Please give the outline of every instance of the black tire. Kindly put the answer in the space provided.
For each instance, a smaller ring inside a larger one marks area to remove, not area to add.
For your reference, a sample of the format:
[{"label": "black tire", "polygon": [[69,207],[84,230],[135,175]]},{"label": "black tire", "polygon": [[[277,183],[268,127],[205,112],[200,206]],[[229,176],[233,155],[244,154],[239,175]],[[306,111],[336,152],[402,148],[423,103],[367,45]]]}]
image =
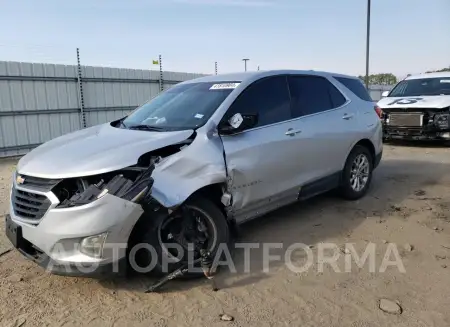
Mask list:
[{"label": "black tire", "polygon": [[[167,249],[161,239],[160,233],[161,227],[171,219],[182,219],[181,214],[173,218],[175,213],[169,214],[167,210],[159,210],[156,212],[152,212],[149,217],[143,217],[147,223],[142,224],[139,228],[145,228],[142,232],[138,243],[144,243],[149,245],[155,250],[153,256],[156,252],[156,264],[150,273],[155,276],[160,276],[173,271],[183,266],[183,262],[179,262],[169,263],[165,268],[162,263],[167,261]],[[214,255],[220,244],[229,242],[230,233],[228,223],[222,211],[211,201],[205,197],[197,196],[193,196],[182,205],[189,210],[193,210],[204,215],[214,232],[210,241],[212,244],[208,245],[208,250]],[[152,253],[147,250],[143,249],[136,252],[136,262],[139,267],[148,267],[152,261]],[[201,261],[197,259],[193,266],[199,267]],[[192,277],[199,274],[190,274],[185,277]]]},{"label": "black tire", "polygon": [[[370,151],[365,147],[360,145],[356,145],[351,152],[348,157],[341,177],[341,184],[339,190],[342,197],[348,200],[356,200],[362,198],[367,192],[370,187],[373,171],[373,157]],[[362,156],[368,160],[368,174],[367,179],[363,187],[359,190],[352,186],[352,170],[354,167],[356,159]]]}]

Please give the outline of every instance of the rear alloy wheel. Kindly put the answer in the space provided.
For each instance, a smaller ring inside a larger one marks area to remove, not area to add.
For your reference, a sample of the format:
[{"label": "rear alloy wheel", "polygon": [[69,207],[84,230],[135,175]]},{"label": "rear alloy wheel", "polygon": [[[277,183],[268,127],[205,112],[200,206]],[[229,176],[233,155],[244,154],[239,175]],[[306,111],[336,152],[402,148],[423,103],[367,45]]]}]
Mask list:
[{"label": "rear alloy wheel", "polygon": [[367,147],[356,145],[348,157],[343,172],[340,190],[344,198],[351,200],[357,200],[364,196],[368,190],[371,182],[373,169],[373,158]]},{"label": "rear alloy wheel", "polygon": [[352,188],[355,192],[359,192],[364,189],[366,185],[369,178],[369,162],[367,157],[363,154],[359,154],[354,160],[351,167],[350,180],[350,184]]}]

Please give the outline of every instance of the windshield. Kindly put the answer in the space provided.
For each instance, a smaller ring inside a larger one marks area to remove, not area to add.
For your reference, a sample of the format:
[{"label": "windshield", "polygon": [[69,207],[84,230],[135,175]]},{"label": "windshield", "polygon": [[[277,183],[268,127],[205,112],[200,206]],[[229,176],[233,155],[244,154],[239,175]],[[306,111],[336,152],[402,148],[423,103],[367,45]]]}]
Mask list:
[{"label": "windshield", "polygon": [[167,90],[135,110],[123,122],[124,128],[143,127],[147,127],[148,130],[172,130],[195,129],[205,124],[215,111],[225,99],[239,83],[202,83],[197,83],[177,85]]},{"label": "windshield", "polygon": [[419,96],[446,95],[450,95],[450,77],[443,77],[439,78],[429,78],[417,79],[405,80],[401,82],[393,89],[389,95],[389,97]]}]

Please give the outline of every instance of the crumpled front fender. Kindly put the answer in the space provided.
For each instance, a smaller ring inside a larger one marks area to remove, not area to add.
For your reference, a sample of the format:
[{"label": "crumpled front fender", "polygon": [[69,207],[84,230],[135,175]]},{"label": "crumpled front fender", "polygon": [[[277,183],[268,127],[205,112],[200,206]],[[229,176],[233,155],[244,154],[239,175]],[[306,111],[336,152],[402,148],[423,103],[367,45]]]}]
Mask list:
[{"label": "crumpled front fender", "polygon": [[154,182],[152,189],[152,197],[162,205],[167,208],[172,208],[181,204],[194,193],[203,187],[208,185],[226,182],[225,163],[223,153],[223,146],[220,138],[217,134],[213,135],[198,134],[192,143],[177,153],[164,159],[156,165],[155,169],[152,175]]}]

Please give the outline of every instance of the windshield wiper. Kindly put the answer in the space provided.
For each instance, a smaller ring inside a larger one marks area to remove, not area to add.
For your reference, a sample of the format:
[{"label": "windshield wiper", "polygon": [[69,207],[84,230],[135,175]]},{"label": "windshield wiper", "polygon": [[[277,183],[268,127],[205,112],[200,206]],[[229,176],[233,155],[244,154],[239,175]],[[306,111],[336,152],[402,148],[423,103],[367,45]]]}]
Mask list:
[{"label": "windshield wiper", "polygon": [[130,129],[141,130],[154,131],[161,131],[165,130],[165,129],[161,127],[153,126],[142,124],[138,125],[134,125],[127,128]]}]

